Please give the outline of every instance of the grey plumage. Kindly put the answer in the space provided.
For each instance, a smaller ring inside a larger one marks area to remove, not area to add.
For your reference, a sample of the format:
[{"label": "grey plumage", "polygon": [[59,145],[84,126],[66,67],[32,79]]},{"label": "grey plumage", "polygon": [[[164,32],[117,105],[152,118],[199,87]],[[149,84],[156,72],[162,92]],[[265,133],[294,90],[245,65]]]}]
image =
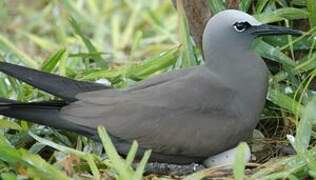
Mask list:
[{"label": "grey plumage", "polygon": [[[248,14],[233,10],[227,10],[216,15],[208,22],[203,38],[203,47],[206,64],[199,66],[162,74],[140,82],[129,88],[121,90],[113,89],[94,83],[77,81],[5,63],[0,63],[0,71],[15,77],[64,100],[59,102],[22,103],[8,100],[0,99],[0,114],[7,116],[26,120],[62,129],[73,131],[97,140],[96,127],[102,125],[107,128],[120,154],[126,154],[133,139],[137,140],[141,147],[139,154],[145,149],[153,149],[151,160],[181,164],[201,161],[210,156],[231,148],[249,136],[256,125],[263,107],[267,88],[267,69],[264,63],[250,48],[251,43],[260,29],[261,24]],[[287,30],[288,34],[298,34],[298,32]],[[246,30],[241,32],[242,25],[248,26]]]}]

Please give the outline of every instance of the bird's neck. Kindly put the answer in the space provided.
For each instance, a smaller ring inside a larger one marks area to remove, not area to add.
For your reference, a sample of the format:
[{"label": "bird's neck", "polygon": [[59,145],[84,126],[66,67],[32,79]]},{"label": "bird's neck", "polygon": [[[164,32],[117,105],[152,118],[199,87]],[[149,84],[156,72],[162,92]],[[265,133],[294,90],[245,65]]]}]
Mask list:
[{"label": "bird's neck", "polygon": [[206,65],[211,71],[217,74],[227,81],[234,82],[239,82],[240,84],[249,83],[261,83],[257,81],[259,81],[262,79],[266,79],[267,75],[267,68],[263,60],[257,55],[256,55],[254,51],[250,49],[239,50],[235,53],[233,48],[232,50],[214,51],[210,51],[205,53],[205,57]]},{"label": "bird's neck", "polygon": [[[239,94],[239,96],[243,99],[244,103],[250,106],[258,106],[258,102],[264,103],[265,98],[267,89],[268,71],[264,61],[251,50],[238,51],[244,53],[238,53],[230,51],[224,52],[205,52],[206,65],[210,70],[220,76],[226,85]],[[263,106],[263,104],[260,105]]]}]

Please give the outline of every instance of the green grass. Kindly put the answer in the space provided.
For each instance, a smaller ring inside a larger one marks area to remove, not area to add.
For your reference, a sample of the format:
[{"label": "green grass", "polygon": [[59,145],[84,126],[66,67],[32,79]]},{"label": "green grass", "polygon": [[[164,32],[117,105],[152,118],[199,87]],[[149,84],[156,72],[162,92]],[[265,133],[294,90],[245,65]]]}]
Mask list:
[{"label": "green grass", "polygon": [[[183,9],[174,10],[170,1],[120,0],[59,0],[49,1],[41,0],[35,1],[31,0],[27,2],[19,1],[0,1],[0,55],[2,60],[81,80],[94,81],[107,78],[115,88],[124,88],[156,74],[183,68],[201,63],[201,55],[188,36],[187,22],[183,16]],[[316,176],[316,150],[314,145],[316,134],[313,128],[316,121],[314,90],[316,86],[313,80],[316,75],[316,21],[316,3],[312,0],[294,0],[289,4],[282,0],[260,0],[255,3],[248,0],[242,0],[239,8],[250,13],[263,22],[274,23],[295,28],[304,28],[305,34],[297,38],[285,36],[279,37],[267,37],[254,43],[254,48],[268,62],[270,71],[269,91],[265,108],[257,129],[261,132],[261,138],[253,139],[250,143],[252,147],[258,147],[253,153],[256,157],[251,167],[243,161],[243,143],[239,146],[232,173],[224,175],[226,178],[273,179],[287,178],[292,179],[299,179]],[[15,179],[23,177],[38,179],[102,179],[110,176],[120,179],[141,179],[146,162],[151,154],[149,150],[135,169],[131,167],[138,145],[134,143],[125,160],[118,155],[104,129],[99,127],[99,132],[103,146],[88,139],[68,132],[59,131],[38,125],[2,117],[0,121],[0,174],[2,179]],[[0,96],[25,101],[51,100],[51,96],[5,75],[0,74]],[[183,177],[187,179],[195,179],[216,174],[221,169],[211,168]],[[217,12],[226,8],[221,0],[209,0],[210,10]],[[297,155],[288,156],[281,153],[282,147],[292,144]]]}]

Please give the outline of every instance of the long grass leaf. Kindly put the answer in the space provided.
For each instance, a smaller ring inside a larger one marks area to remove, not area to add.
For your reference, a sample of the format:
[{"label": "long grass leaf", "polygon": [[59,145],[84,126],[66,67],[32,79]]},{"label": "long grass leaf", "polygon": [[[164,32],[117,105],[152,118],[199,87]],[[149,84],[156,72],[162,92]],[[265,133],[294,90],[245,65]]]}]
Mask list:
[{"label": "long grass leaf", "polygon": [[29,131],[30,136],[39,142],[46,145],[54,148],[62,152],[73,154],[87,161],[91,170],[93,173],[96,179],[100,179],[100,175],[96,165],[91,154],[88,154],[71,148],[57,144],[53,142],[40,137],[30,132]]},{"label": "long grass leaf", "polygon": [[271,11],[256,15],[255,17],[261,22],[266,23],[270,23],[274,22],[283,21],[284,19],[291,20],[304,19],[308,18],[308,13],[306,10],[295,8],[289,7],[285,7],[287,8],[281,8],[274,11]]},{"label": "long grass leaf", "polygon": [[295,62],[285,54],[281,52],[278,48],[274,47],[267,43],[261,40],[257,40],[259,41],[256,41],[255,46],[254,44],[256,52],[263,57],[268,59],[271,60],[275,61],[282,64],[286,66],[293,67],[295,66]]},{"label": "long grass leaf", "polygon": [[239,9],[245,12],[247,12],[249,9],[252,2],[252,0],[241,0],[240,4],[239,5]]},{"label": "long grass leaf", "polygon": [[280,90],[276,89],[270,88],[268,92],[268,100],[269,100],[275,104],[285,109],[290,111],[292,113],[296,115],[300,115],[302,109],[302,105],[298,103],[298,102],[294,100],[290,97],[281,92]]},{"label": "long grass leaf", "polygon": [[311,25],[315,27],[316,25],[316,1],[314,0],[306,0],[307,4],[307,8],[309,13],[309,17]]},{"label": "long grass leaf", "polygon": [[208,0],[208,3],[212,13],[215,14],[223,10],[225,10],[225,6],[222,0]]},{"label": "long grass leaf", "polygon": [[245,175],[245,166],[247,162],[246,161],[246,151],[249,151],[249,148],[247,144],[245,143],[240,143],[237,147],[235,154],[235,158],[233,166],[233,173],[236,180],[243,180]]},{"label": "long grass leaf", "polygon": [[133,177],[132,176],[132,180],[142,180],[143,178],[143,174],[145,170],[146,164],[147,163],[149,159],[151,154],[151,150],[146,150],[148,151],[145,151],[144,155],[137,167],[136,171]]},{"label": "long grass leaf", "polygon": [[264,8],[267,4],[269,1],[270,0],[258,0],[256,6],[256,12],[257,14],[261,13],[264,9]]},{"label": "long grass leaf", "polygon": [[312,129],[313,125],[316,120],[316,113],[315,109],[316,105],[316,98],[313,98],[310,103],[308,103],[302,112],[302,117],[297,127],[295,141],[295,148],[298,153],[306,162],[311,169],[311,170],[316,171],[316,161],[309,152],[308,149],[310,142],[312,133]]},{"label": "long grass leaf", "polygon": [[50,180],[58,179],[63,180],[68,180],[70,179],[61,172],[55,167],[49,164],[39,156],[37,155],[31,154],[27,151],[22,149],[21,150],[17,150],[2,136],[0,136],[0,159],[16,167],[17,164],[23,165],[29,169],[29,175],[32,177],[45,179]]},{"label": "long grass leaf", "polygon": [[62,49],[58,51],[49,58],[44,64],[41,69],[42,69],[42,71],[48,72],[52,72],[56,66],[58,62],[62,59],[66,51],[65,49]]},{"label": "long grass leaf", "polygon": [[183,5],[183,3],[181,0],[177,0],[177,5],[179,21],[179,29],[180,33],[179,34],[182,47],[181,46],[180,53],[180,66],[183,67],[190,67],[197,64],[197,62],[194,53],[193,45],[192,41],[190,37],[188,22],[186,17],[185,12]]},{"label": "long grass leaf", "polygon": [[132,173],[132,169],[125,164],[124,160],[120,157],[113,144],[104,127],[98,127],[98,133],[100,137],[102,143],[106,152],[106,153],[111,161],[111,162],[119,175],[120,176],[125,180],[127,180],[131,177]]},{"label": "long grass leaf", "polygon": [[20,130],[22,129],[20,125],[12,121],[1,119],[0,120],[0,128],[7,128],[16,130]]},{"label": "long grass leaf", "polygon": [[[70,20],[69,21],[76,33],[81,39],[87,48],[90,54],[91,53],[95,53],[99,52],[89,39],[90,38],[87,38],[81,30],[80,26],[74,18],[70,18]],[[107,69],[107,64],[102,57],[98,54],[97,53],[94,57],[94,59],[99,66],[105,69]]]},{"label": "long grass leaf", "polygon": [[22,62],[27,65],[33,68],[38,68],[38,63],[22,51],[17,48],[17,47],[4,36],[0,34],[0,46],[4,47],[6,49],[10,52],[19,57]]},{"label": "long grass leaf", "polygon": [[132,146],[131,146],[128,154],[126,158],[126,161],[127,165],[131,166],[133,161],[134,161],[134,159],[136,155],[138,148],[138,143],[135,141],[133,141]]}]

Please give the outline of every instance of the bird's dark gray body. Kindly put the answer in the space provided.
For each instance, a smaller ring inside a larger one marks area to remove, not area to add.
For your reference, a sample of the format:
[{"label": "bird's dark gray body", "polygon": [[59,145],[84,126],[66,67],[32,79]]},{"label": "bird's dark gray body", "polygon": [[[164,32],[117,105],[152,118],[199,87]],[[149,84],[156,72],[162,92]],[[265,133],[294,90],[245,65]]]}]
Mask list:
[{"label": "bird's dark gray body", "polygon": [[[206,64],[177,71],[170,72],[155,76],[126,89],[120,90],[108,88],[99,84],[77,81],[37,71],[6,63],[0,63],[0,71],[12,76],[63,99],[63,101],[55,102],[23,103],[4,99],[0,99],[0,114],[10,117],[22,119],[58,128],[72,131],[92,138],[97,139],[96,127],[100,125],[105,126],[110,134],[120,154],[126,154],[133,140],[137,140],[141,147],[139,154],[145,149],[153,149],[153,154],[150,159],[154,161],[182,164],[202,161],[208,157],[234,147],[241,141],[249,137],[256,125],[264,105],[267,88],[267,69],[263,61],[251,51],[250,44],[251,38],[241,42],[242,46],[234,48],[230,46],[222,50],[216,39],[230,38],[234,41],[244,39],[238,36],[219,37],[211,28],[214,21],[210,20],[206,28],[203,39],[203,45]],[[251,23],[256,22],[252,17],[242,12],[230,10],[223,13],[219,17],[229,13],[241,15]],[[234,16],[226,23],[232,25],[236,20]],[[229,28],[224,26],[218,30]],[[234,56],[228,51],[235,52]]]},{"label": "bird's dark gray body", "polygon": [[[238,96],[238,92],[224,82],[213,73],[203,66],[202,66],[165,74],[143,82],[135,86],[125,90],[115,90],[111,89],[85,93],[75,96],[80,100],[64,107],[61,111],[61,117],[82,126],[94,128],[99,125],[105,126],[111,134],[126,140],[131,140],[136,139],[143,148],[150,148],[154,152],[167,155],[187,156],[189,157],[204,158],[232,147],[251,133],[257,122],[258,111],[254,112],[249,112],[250,107]],[[261,100],[263,105],[265,90],[262,90]]]}]

